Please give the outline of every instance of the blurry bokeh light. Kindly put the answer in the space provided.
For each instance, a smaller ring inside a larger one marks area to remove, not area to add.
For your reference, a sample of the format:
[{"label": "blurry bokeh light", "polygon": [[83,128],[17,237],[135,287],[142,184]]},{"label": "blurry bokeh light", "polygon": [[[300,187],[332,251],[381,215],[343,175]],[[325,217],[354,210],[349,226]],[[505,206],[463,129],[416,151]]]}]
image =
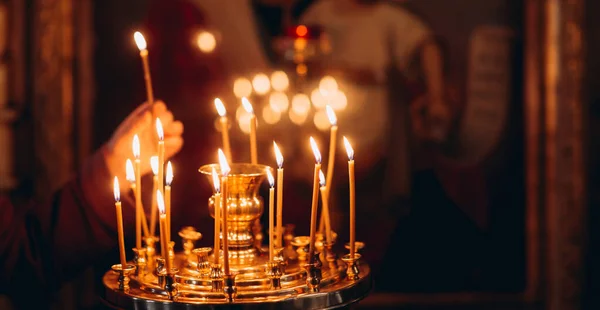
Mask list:
[{"label": "blurry bokeh light", "polygon": [[313,120],[314,123],[317,128],[322,131],[327,131],[331,126],[326,113],[325,110],[320,110],[315,113]]},{"label": "blurry bokeh light", "polygon": [[265,105],[262,110],[262,116],[265,123],[272,125],[278,123],[281,118],[281,113],[276,107],[275,109],[270,105]]},{"label": "blurry bokeh light", "polygon": [[206,31],[202,31],[198,34],[196,42],[198,47],[201,51],[205,53],[209,53],[213,51],[216,47],[217,44],[215,36],[210,32]]},{"label": "blurry bokeh light", "polygon": [[248,97],[251,95],[252,91],[252,84],[248,79],[244,78],[239,78],[234,81],[233,90],[234,93],[237,98]]},{"label": "blurry bokeh light", "polygon": [[331,76],[325,76],[320,80],[319,84],[319,88],[321,92],[324,96],[329,96],[337,92],[338,90],[338,85],[336,79]]},{"label": "blurry bokeh light", "polygon": [[279,91],[281,92],[286,90],[289,86],[289,80],[287,74],[283,71],[276,71],[272,73],[271,78],[271,85],[274,90]]},{"label": "blurry bokeh light", "polygon": [[309,97],[305,94],[300,93],[295,95],[294,96],[291,103],[291,108],[295,113],[300,114],[306,114],[309,112],[310,108],[310,101]]},{"label": "blurry bokeh light", "polygon": [[252,86],[254,87],[254,91],[259,95],[263,95],[269,92],[271,87],[269,77],[262,73],[256,74],[252,81]]},{"label": "blurry bokeh light", "polygon": [[285,112],[288,109],[289,105],[289,101],[288,97],[285,93],[279,92],[274,92],[270,94],[269,99],[269,104],[273,110],[274,109],[275,109],[281,112]]},{"label": "blurry bokeh light", "polygon": [[304,113],[298,113],[293,109],[289,109],[288,115],[290,119],[291,122],[297,125],[303,125],[306,120],[308,115],[308,111],[307,111]]},{"label": "blurry bokeh light", "polygon": [[331,107],[335,110],[337,111],[341,111],[345,110],[348,104],[346,94],[342,91],[337,91],[332,97],[330,103]]},{"label": "blurry bokeh light", "polygon": [[314,107],[317,109],[322,109],[326,106],[327,102],[327,98],[323,95],[319,89],[318,87],[311,92],[311,96],[310,98]]}]

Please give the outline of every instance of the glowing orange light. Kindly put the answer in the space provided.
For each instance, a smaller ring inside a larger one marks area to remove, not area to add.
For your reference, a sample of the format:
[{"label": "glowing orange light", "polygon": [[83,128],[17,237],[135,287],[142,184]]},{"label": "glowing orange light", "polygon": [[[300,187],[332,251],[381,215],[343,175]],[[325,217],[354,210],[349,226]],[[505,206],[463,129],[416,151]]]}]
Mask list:
[{"label": "glowing orange light", "polygon": [[221,149],[218,149],[219,164],[220,166],[221,172],[223,176],[227,176],[231,170],[229,165],[227,161],[227,159],[225,155]]},{"label": "glowing orange light", "polygon": [[319,172],[319,182],[321,187],[325,186],[326,184],[326,180],[324,175],[321,169]]},{"label": "glowing orange light", "polygon": [[130,159],[127,159],[126,164],[126,179],[130,182],[135,182],[135,175],[133,165]]},{"label": "glowing orange light", "polygon": [[213,166],[212,171],[212,173],[213,185],[216,193],[219,193],[220,191],[220,182],[219,177],[217,173],[215,168]]},{"label": "glowing orange light", "polygon": [[326,108],[326,112],[331,125],[334,126],[338,125],[337,124],[337,119],[336,115],[334,111],[329,104],[328,106],[327,104]]},{"label": "glowing orange light", "polygon": [[349,160],[353,160],[354,158],[354,151],[347,138],[345,137],[343,137],[343,139],[346,150],[348,157]]},{"label": "glowing orange light", "polygon": [[115,201],[120,201],[120,189],[119,184],[118,177],[115,176],[113,185],[114,195]]},{"label": "glowing orange light", "polygon": [[308,31],[307,27],[303,25],[300,25],[296,27],[296,33],[299,37],[303,37],[307,35]]},{"label": "glowing orange light", "polygon": [[274,178],[270,170],[271,169],[266,169],[267,175],[268,180],[270,187],[274,187]]},{"label": "glowing orange light", "polygon": [[166,213],[165,208],[163,196],[161,191],[159,190],[157,190],[156,194],[157,204],[160,214],[164,214]]},{"label": "glowing orange light", "polygon": [[156,129],[159,140],[162,141],[164,140],[164,133],[162,124],[159,118],[157,118],[156,121]]},{"label": "glowing orange light", "polygon": [[169,160],[167,164],[166,175],[166,185],[170,186],[173,180],[173,169],[170,161]]},{"label": "glowing orange light", "polygon": [[275,141],[273,142],[275,155],[276,157],[276,161],[279,168],[281,168],[283,164],[284,160],[283,156],[278,146]]},{"label": "glowing orange light", "polygon": [[153,173],[155,176],[158,175],[158,169],[159,165],[158,160],[158,156],[152,156],[150,159],[151,168]]},{"label": "glowing orange light", "polygon": [[139,138],[137,134],[135,134],[133,138],[132,145],[133,154],[136,159],[139,159],[140,157],[140,143]]},{"label": "glowing orange light", "polygon": [[146,49],[147,48],[147,44],[145,39],[143,35],[139,32],[135,32],[134,35],[134,39],[139,50],[141,51]]},{"label": "glowing orange light", "polygon": [[321,159],[321,154],[316,143],[316,142],[313,137],[310,137],[309,141],[317,163],[321,163],[322,157]]},{"label": "glowing orange light", "polygon": [[215,98],[214,103],[216,107],[218,114],[222,117],[226,116],[226,111],[225,107],[223,103],[220,98]]}]

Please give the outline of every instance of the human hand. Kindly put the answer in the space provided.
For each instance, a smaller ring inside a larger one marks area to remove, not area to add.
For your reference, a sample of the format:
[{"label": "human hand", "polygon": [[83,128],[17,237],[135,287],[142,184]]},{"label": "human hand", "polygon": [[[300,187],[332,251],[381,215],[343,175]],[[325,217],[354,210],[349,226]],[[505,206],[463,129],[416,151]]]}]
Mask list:
[{"label": "human hand", "polygon": [[155,124],[155,120],[152,116],[153,112],[155,117],[160,119],[163,126],[164,133],[165,157],[167,159],[173,156],[181,150],[183,143],[182,135],[183,131],[183,124],[179,121],[175,121],[173,115],[162,101],[158,101],[153,105],[145,103],[132,112],[118,127],[111,138],[105,146],[103,154],[110,174],[117,176],[124,181],[125,177],[125,164],[127,159],[134,159],[132,147],[133,136],[137,134],[140,141],[141,174],[143,175],[151,171],[150,162],[150,157],[156,155],[158,151],[157,142],[158,141]]}]

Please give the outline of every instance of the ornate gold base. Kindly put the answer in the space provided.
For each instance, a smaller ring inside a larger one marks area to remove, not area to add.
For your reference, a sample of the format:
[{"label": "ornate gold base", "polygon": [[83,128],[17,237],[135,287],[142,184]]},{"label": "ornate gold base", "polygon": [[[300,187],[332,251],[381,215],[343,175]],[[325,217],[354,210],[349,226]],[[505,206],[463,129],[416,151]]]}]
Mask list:
[{"label": "ornate gold base", "polygon": [[[264,307],[267,302],[270,309],[309,309],[340,308],[359,301],[367,295],[371,288],[371,278],[369,266],[365,264],[360,264],[360,272],[356,281],[346,281],[346,265],[340,261],[337,269],[333,270],[326,268],[322,268],[322,279],[320,283],[318,293],[313,293],[306,283],[306,270],[296,261],[289,261],[280,279],[281,288],[273,289],[272,282],[266,268],[269,262],[262,256],[258,256],[264,262],[245,269],[236,270],[235,284],[236,290],[235,299],[231,300],[221,290],[217,291],[213,290],[210,275],[202,274],[197,271],[196,266],[182,269],[175,277],[177,288],[177,295],[170,299],[168,292],[158,284],[158,279],[150,272],[142,280],[132,274],[129,284],[129,292],[120,291],[118,281],[119,275],[111,271],[107,272],[103,278],[103,282],[105,286],[105,302],[110,306],[127,309],[141,308],[164,309],[177,309],[184,305],[186,309],[200,309],[207,306],[218,307],[240,306],[244,309],[256,309]],[[176,259],[176,266],[183,266],[184,260],[185,254],[177,254]]]}]

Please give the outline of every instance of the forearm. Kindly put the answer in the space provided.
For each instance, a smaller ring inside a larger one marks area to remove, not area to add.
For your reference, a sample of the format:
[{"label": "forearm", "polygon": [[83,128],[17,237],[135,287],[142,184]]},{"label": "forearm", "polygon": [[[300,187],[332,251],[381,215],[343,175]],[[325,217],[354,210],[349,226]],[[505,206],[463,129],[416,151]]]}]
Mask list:
[{"label": "forearm", "polygon": [[[0,261],[0,291],[5,291],[13,295],[23,288],[14,286],[18,283],[33,282],[45,291],[51,291],[63,281],[71,277],[103,254],[114,248],[116,244],[116,223],[110,184],[111,179],[105,164],[102,152],[98,152],[87,162],[79,174],[59,190],[50,201],[28,206],[12,206],[6,198],[0,201]],[[126,201],[123,209],[125,226],[132,227],[134,216],[133,208]]]}]

